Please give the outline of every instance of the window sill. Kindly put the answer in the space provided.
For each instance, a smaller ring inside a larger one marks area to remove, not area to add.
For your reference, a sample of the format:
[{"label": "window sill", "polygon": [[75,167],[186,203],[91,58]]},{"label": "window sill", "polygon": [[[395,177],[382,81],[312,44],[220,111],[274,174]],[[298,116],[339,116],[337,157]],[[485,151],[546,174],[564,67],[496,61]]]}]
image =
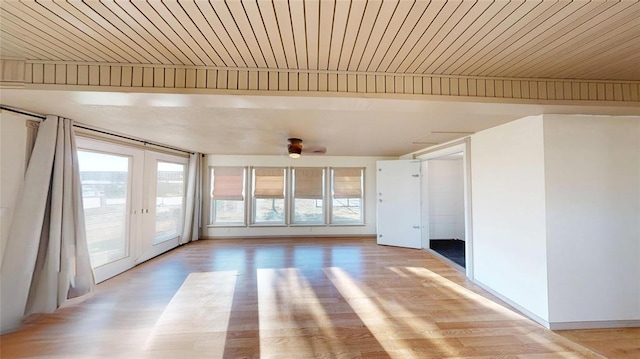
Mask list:
[{"label": "window sill", "polygon": [[206,228],[266,228],[270,227],[279,228],[286,228],[317,227],[323,227],[327,228],[336,227],[364,227],[367,225],[364,223],[350,223],[328,224],[304,224],[300,223],[292,224],[267,224],[260,223],[256,224],[252,224],[248,225],[242,224],[212,224],[206,225]]},{"label": "window sill", "polygon": [[290,225],[280,223],[276,224],[262,223],[253,223],[255,224],[251,224],[247,227],[285,227],[285,228],[289,226]]},{"label": "window sill", "polygon": [[247,227],[246,224],[234,224],[230,223],[228,224],[224,224],[220,223],[222,224],[209,224],[205,227],[210,228],[230,228]]},{"label": "window sill", "polygon": [[330,225],[323,223],[293,223],[295,224],[290,224],[289,227],[327,227]]}]

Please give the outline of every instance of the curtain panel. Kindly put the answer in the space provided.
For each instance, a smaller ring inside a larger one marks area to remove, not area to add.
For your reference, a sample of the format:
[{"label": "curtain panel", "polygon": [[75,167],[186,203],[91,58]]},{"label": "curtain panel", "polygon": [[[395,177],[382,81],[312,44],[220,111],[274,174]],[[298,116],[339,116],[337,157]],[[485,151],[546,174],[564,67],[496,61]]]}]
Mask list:
[{"label": "curtain panel", "polygon": [[0,324],[3,333],[19,328],[24,315],[40,312],[52,312],[68,299],[88,293],[95,285],[86,239],[81,187],[74,133],[72,120],[47,115],[46,120],[40,124],[32,155],[27,168],[21,194],[17,204],[14,218],[9,231],[9,239],[5,250],[0,273],[2,283]]},{"label": "curtain panel", "polygon": [[201,232],[201,210],[202,184],[201,180],[202,176],[202,156],[199,152],[190,154],[188,173],[185,210],[185,216],[182,235],[180,239],[180,244],[185,244],[191,241],[195,241],[199,239]]}]

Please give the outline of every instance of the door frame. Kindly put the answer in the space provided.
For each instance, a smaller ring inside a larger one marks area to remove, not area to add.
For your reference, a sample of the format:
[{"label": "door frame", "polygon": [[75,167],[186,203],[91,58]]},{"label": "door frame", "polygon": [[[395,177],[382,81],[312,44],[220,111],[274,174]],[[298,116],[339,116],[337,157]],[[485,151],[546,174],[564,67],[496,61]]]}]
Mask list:
[{"label": "door frame", "polygon": [[[412,158],[426,161],[436,159],[440,157],[462,152],[463,156],[464,194],[465,240],[465,272],[467,277],[472,280],[474,279],[473,242],[472,204],[471,193],[472,189],[471,184],[471,148],[470,137],[466,137],[440,146],[432,147],[414,154]],[[423,198],[423,206],[426,206],[428,214],[428,201],[424,202],[425,195]],[[429,231],[428,224],[428,220],[425,231]],[[428,178],[428,172],[422,175]],[[424,187],[423,192],[428,191]],[[427,247],[422,249],[430,250]]]}]

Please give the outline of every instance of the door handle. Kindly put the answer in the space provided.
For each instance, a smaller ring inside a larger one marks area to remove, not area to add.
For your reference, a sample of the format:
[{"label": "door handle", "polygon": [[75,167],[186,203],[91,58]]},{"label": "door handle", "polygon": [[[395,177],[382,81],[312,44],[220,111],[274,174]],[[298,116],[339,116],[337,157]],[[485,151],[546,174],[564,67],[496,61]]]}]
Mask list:
[{"label": "door handle", "polygon": [[416,229],[420,229],[420,226],[414,225],[413,228]]}]

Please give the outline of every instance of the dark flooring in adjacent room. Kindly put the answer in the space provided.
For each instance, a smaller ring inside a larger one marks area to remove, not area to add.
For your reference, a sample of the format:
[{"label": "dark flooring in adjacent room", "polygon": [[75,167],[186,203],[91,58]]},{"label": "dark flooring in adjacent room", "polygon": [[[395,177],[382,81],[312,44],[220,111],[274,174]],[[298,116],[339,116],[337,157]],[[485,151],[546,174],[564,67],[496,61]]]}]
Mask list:
[{"label": "dark flooring in adjacent room", "polygon": [[459,265],[464,268],[465,266],[465,242],[461,240],[453,239],[430,239],[430,248],[443,256]]}]

